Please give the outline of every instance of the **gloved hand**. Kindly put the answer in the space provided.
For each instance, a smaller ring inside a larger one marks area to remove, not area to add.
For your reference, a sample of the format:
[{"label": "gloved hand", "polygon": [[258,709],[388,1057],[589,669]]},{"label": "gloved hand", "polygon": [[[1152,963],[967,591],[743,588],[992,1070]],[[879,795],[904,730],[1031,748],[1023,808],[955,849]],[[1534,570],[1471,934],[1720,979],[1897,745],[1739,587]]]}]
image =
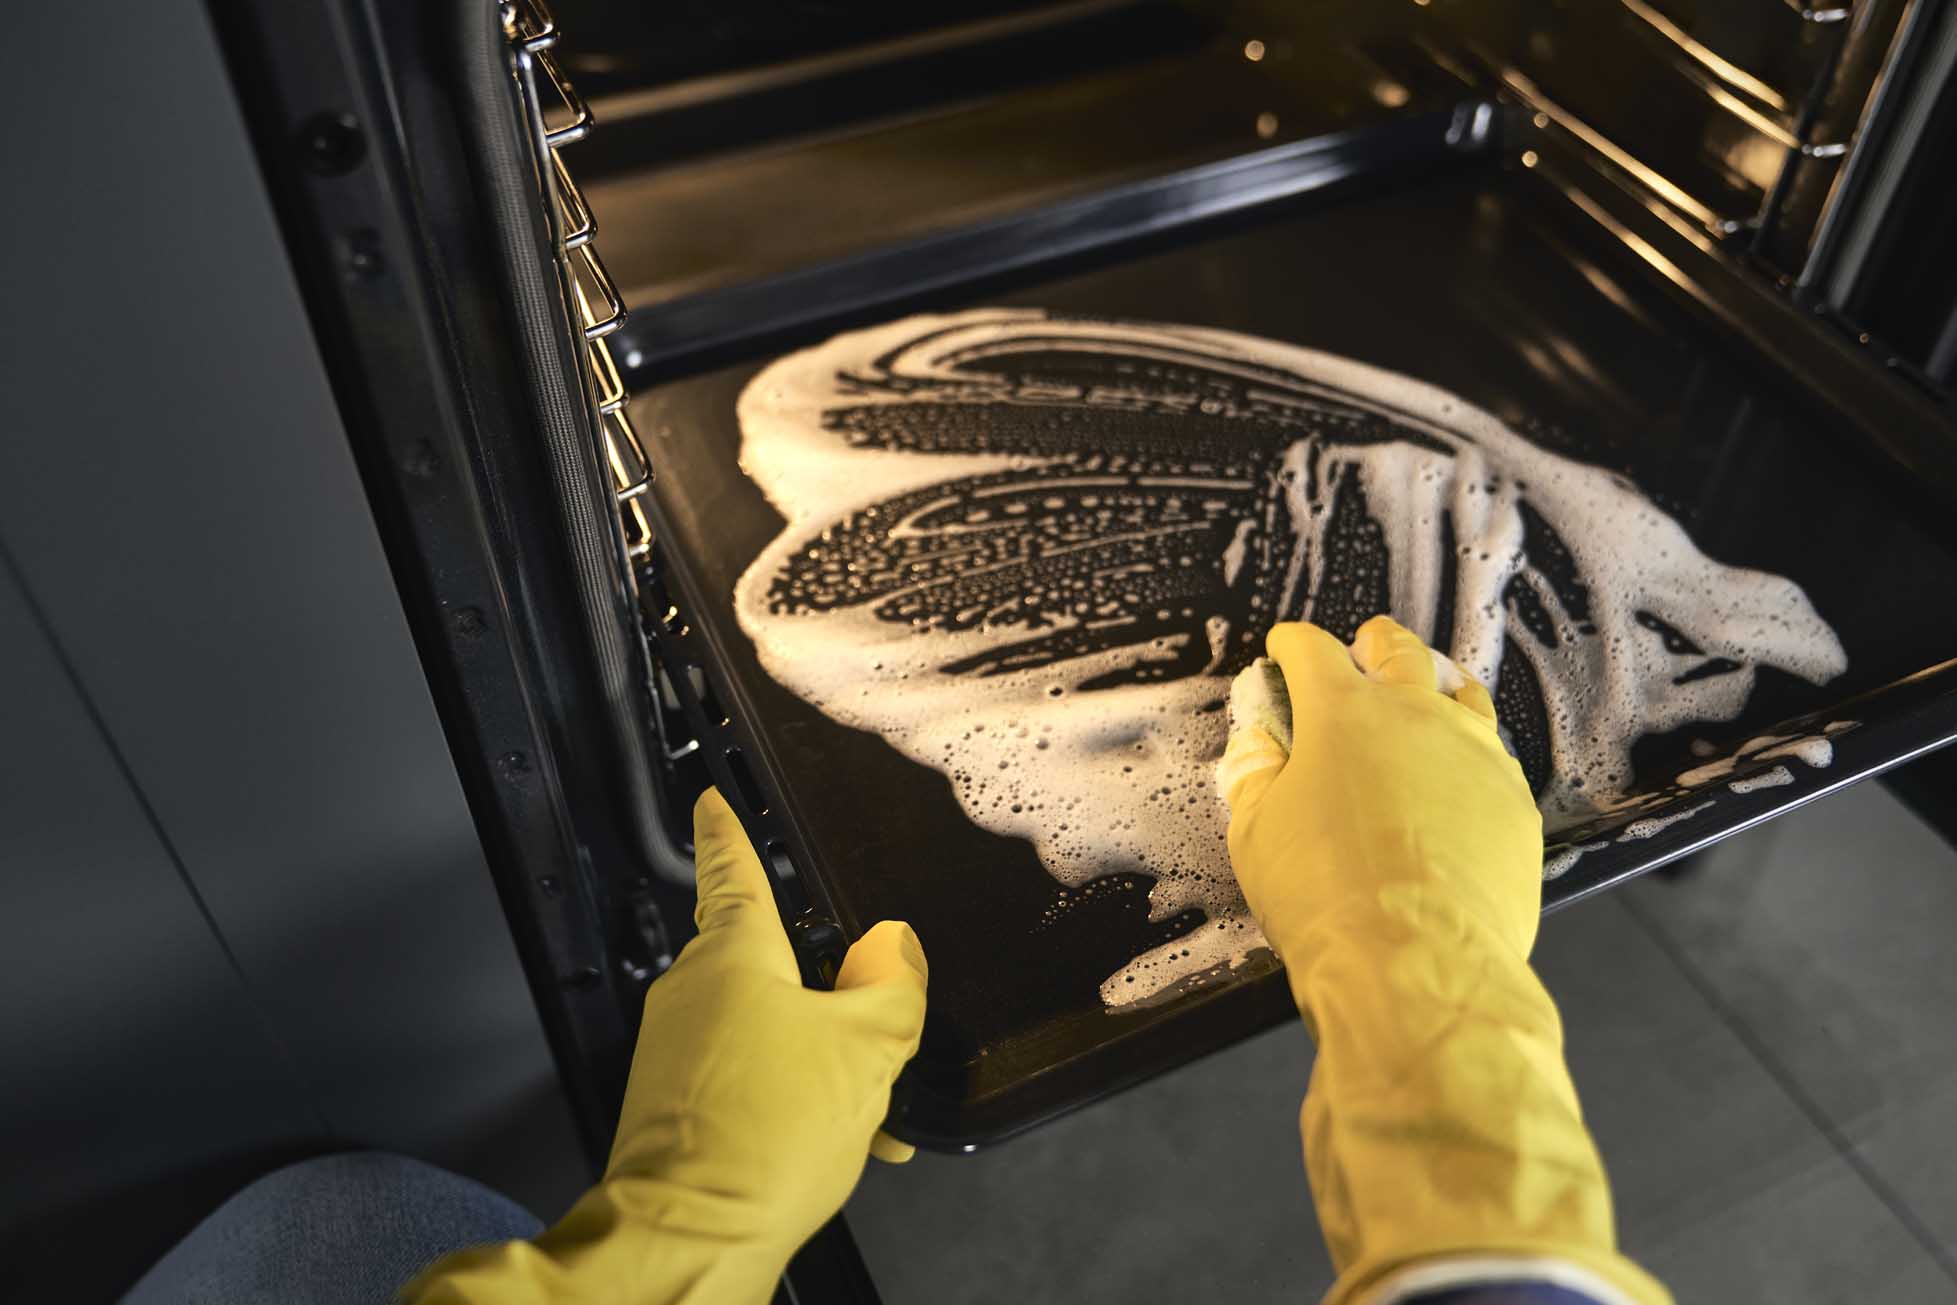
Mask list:
[{"label": "gloved hand", "polygon": [[845,1202],[873,1148],[884,1158],[907,1159],[910,1149],[878,1134],[896,1074],[917,1048],[925,1010],[926,961],[916,936],[905,923],[879,922],[848,950],[832,993],[804,989],[762,865],[725,800],[710,789],[695,807],[698,936],[651,987],[616,1138],[604,1179],[537,1240],[459,1252],[436,1263],[402,1292],[414,1304],[613,1301],[623,1305],[757,1305],[768,1300],[791,1255]]},{"label": "gloved hand", "polygon": [[1599,1297],[1669,1302],[1660,1284],[1616,1253],[1609,1188],[1563,1060],[1560,1018],[1528,963],[1541,903],[1542,823],[1520,768],[1502,747],[1489,694],[1469,676],[1450,698],[1438,691],[1434,656],[1417,637],[1384,616],[1363,625],[1351,650],[1315,625],[1279,624],[1266,640],[1291,699],[1291,752],[1260,728],[1239,729],[1225,751],[1230,855],[1244,896],[1287,969],[1291,990],[1319,1048],[1301,1119],[1308,1175],[1338,1280],[1327,1301],[1348,1302],[1417,1264],[1424,1274],[1452,1262],[1518,1257],[1583,1277]]}]

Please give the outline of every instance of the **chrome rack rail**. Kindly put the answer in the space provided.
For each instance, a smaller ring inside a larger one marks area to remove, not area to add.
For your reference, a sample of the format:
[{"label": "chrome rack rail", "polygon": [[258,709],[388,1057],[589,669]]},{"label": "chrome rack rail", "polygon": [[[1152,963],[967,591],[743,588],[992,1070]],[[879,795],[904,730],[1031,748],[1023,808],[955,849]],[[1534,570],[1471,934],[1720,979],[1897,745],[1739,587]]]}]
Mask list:
[{"label": "chrome rack rail", "polygon": [[564,161],[563,150],[590,135],[594,118],[552,54],[560,32],[544,0],[501,0],[499,9],[541,161],[539,181],[565,301],[574,306],[584,345],[578,357],[590,417],[612,479],[626,583],[637,606],[648,659],[653,724],[667,784],[675,783],[681,763],[724,791],[768,865],[806,983],[832,986],[846,941],[827,902],[810,900],[780,812],[769,800],[747,760],[756,744],[720,704],[699,638],[681,617],[657,561],[653,529],[644,502],[654,472],[627,410],[630,396],[608,339],[625,324],[626,306],[597,252],[595,216]]},{"label": "chrome rack rail", "polygon": [[[588,137],[593,125],[593,114],[563,72],[552,51],[561,33],[544,0],[508,0],[500,6],[504,34],[511,44],[540,151],[550,165],[542,179],[559,276],[579,312],[584,343],[579,369],[592,425],[602,442],[603,460],[610,470],[629,585],[633,563],[650,554],[654,534],[641,500],[652,482],[652,467],[626,409],[629,397],[607,339],[626,322],[626,307],[596,248],[596,219],[563,158],[563,149]],[[546,108],[542,88],[547,85],[556,103]]]},{"label": "chrome rack rail", "polygon": [[[562,69],[555,49],[562,33],[545,0],[499,0],[497,8],[535,155],[534,178],[569,329],[577,334],[573,349],[599,476],[609,476],[613,509],[609,526],[625,611],[643,610],[642,577],[654,563],[654,529],[645,504],[654,471],[628,410],[630,395],[613,352],[612,336],[626,323],[627,308],[597,249],[597,219],[565,160],[565,150],[591,135],[595,117]],[[650,731],[652,773],[645,778],[656,790],[657,822],[664,827],[660,842],[678,856],[655,856],[651,863],[662,879],[690,884],[691,862],[683,859],[689,836],[682,819],[691,799],[674,767],[701,746],[683,714],[669,676],[641,628],[634,671],[644,682],[644,723]]]}]

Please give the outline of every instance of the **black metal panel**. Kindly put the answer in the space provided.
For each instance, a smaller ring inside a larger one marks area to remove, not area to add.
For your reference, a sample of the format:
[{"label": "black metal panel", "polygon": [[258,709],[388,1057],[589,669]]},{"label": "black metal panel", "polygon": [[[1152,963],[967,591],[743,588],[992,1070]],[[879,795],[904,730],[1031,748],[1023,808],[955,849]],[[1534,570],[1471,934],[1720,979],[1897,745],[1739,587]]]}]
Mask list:
[{"label": "black metal panel", "polygon": [[[756,84],[654,85],[597,102],[604,126],[591,143],[602,168],[582,178],[603,225],[606,257],[640,320],[671,300],[881,251],[1114,187],[1291,143],[1447,110],[1475,89],[1433,62],[1413,39],[1430,21],[1420,7],[1360,0],[1316,0],[1308,6],[1262,0],[1221,9],[1198,4],[1194,21],[1165,4],[1113,6],[1094,28],[1120,32],[1026,58],[982,40],[859,69],[828,70],[848,88],[832,95],[814,70]],[[715,142],[694,136],[701,115],[728,122],[731,134]],[[773,136],[766,148],[742,147],[756,135]]]},{"label": "black metal panel", "polygon": [[1845,50],[1839,87],[1824,110],[1838,117],[1857,115],[1855,150],[1817,205],[1808,258],[1798,277],[1802,292],[1901,371],[1940,389],[1947,402],[1957,406],[1957,287],[1944,233],[1950,218],[1950,164],[1957,147],[1957,10],[1933,4],[1902,5],[1891,1],[1870,6],[1872,13],[1887,13],[1894,40],[1876,23]]},{"label": "black metal panel", "polygon": [[946,0],[927,6],[883,0],[837,4],[830,0],[682,0],[654,6],[611,3],[606,0],[569,0],[554,6],[563,24],[579,41],[565,60],[581,85],[600,92],[612,86],[662,85],[809,58],[848,53],[857,47],[922,42],[947,25],[1024,27],[1061,22],[1071,11],[1128,8],[1134,4],[1083,3],[1066,0]]},{"label": "black metal panel", "polygon": [[1137,242],[1172,232],[1184,237],[1191,223],[1230,216],[1269,203],[1400,176],[1493,146],[1495,117],[1491,107],[1470,105],[1398,119],[1373,128],[1315,138],[1104,190],[1092,196],[765,279],[669,302],[628,322],[618,339],[629,385],[637,387],[724,357],[733,347],[748,351],[819,321],[831,326],[892,309],[949,286],[963,286],[1070,259],[1113,257]]},{"label": "black metal panel", "polygon": [[1432,9],[1449,33],[1435,38],[1439,49],[1483,69],[1494,85],[1553,118],[1580,124],[1595,151],[1660,178],[1665,197],[1710,231],[1735,232],[1759,219],[1788,157],[1799,141],[1796,131],[1806,88],[1782,91],[1763,84],[1691,38],[1649,4],[1605,0],[1595,4],[1461,3],[1441,0]]},{"label": "black metal panel", "polygon": [[[461,780],[594,1165],[606,1154],[631,1049],[640,988],[623,901],[646,875],[609,777],[604,741],[617,723],[590,667],[572,562],[550,492],[541,436],[533,429],[475,186],[460,136],[449,5],[427,4],[381,28],[362,6],[226,2],[218,10],[231,62],[318,338]],[[349,131],[355,145],[330,148]]]},{"label": "black metal panel", "polygon": [[1559,124],[1517,119],[1509,132],[1513,146],[1541,157],[1534,174],[1635,255],[1672,297],[1695,308],[1759,365],[1802,386],[1828,415],[1841,445],[1878,453],[1897,474],[1890,491],[1922,504],[1925,493],[1945,503],[1957,496],[1957,459],[1953,459],[1953,421],[1937,393],[1897,364],[1877,340],[1833,328],[1826,306],[1786,292],[1785,282],[1769,280],[1697,232],[1622,175],[1598,170],[1577,141]]},{"label": "black metal panel", "polygon": [[[570,40],[562,58],[605,125],[580,158],[601,173],[640,168],[670,169],[684,161],[876,120],[944,110],[961,102],[1000,97],[1026,85],[1079,80],[1102,70],[1202,44],[1216,32],[1216,19],[1163,0],[1075,0],[872,42],[849,50],[825,50],[820,43],[783,41],[777,48],[793,57],[754,68],[675,80],[649,66],[678,52],[671,39],[650,50],[621,49],[608,41],[610,25],[672,25],[677,15],[668,9],[613,6],[596,15],[559,5]],[[945,24],[957,16],[948,9],[910,9],[913,19]],[[769,33],[780,42],[792,28]]]},{"label": "black metal panel", "polygon": [[[1827,25],[1838,30],[1832,33],[1831,54],[1804,105],[1796,129],[1805,143],[1858,150],[1870,140],[1867,132],[1872,96],[1890,61],[1906,0],[1866,0],[1840,12],[1840,19]],[[1755,248],[1787,275],[1799,275],[1807,263],[1825,214],[1841,202],[1847,155],[1811,150],[1790,159],[1767,218],[1756,237]]]}]

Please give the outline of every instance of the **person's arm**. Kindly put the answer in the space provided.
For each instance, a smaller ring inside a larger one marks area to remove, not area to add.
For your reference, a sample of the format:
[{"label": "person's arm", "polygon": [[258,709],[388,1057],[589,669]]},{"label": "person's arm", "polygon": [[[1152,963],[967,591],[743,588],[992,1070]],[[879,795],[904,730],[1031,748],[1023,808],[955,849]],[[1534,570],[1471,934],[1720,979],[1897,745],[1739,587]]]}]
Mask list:
[{"label": "person's arm", "polygon": [[1254,726],[1232,735],[1224,767],[1231,859],[1246,899],[1287,970],[1292,992],[1319,1049],[1301,1116],[1306,1168],[1337,1278],[1327,1302],[1542,1300],[1659,1303],[1671,1299],[1662,1286],[1616,1251],[1609,1187],[1564,1061],[1558,1012],[1527,961],[1536,936],[1541,894],[1542,824],[1519,766],[1502,747],[1489,694],[1471,678],[1450,697],[1439,691],[1433,655],[1417,637],[1383,616],[1363,625],[1352,650],[1314,625],[1280,624],[1266,642],[1291,698],[1291,749]]},{"label": "person's arm", "polygon": [[795,1250],[844,1204],[873,1149],[882,1159],[908,1159],[909,1148],[879,1134],[895,1076],[917,1048],[925,1009],[926,961],[910,926],[890,921],[875,925],[847,952],[832,993],[804,989],[762,865],[725,800],[710,789],[694,809],[699,934],[649,990],[619,1127],[605,1176],[556,1224],[536,1239],[464,1250],[436,1262],[399,1293],[411,1305],[513,1305],[517,1302],[615,1302],[619,1305],[764,1305]]}]

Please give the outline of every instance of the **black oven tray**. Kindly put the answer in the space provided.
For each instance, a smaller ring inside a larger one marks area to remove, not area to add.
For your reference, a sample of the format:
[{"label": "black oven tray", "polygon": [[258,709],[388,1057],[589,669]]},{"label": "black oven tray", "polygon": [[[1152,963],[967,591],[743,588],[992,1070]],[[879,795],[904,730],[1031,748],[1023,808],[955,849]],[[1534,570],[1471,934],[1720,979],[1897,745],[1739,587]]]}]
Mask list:
[{"label": "black oven tray", "polygon": [[[1086,906],[1042,922],[1058,888],[1027,846],[971,825],[939,773],[907,761],[878,737],[838,725],[770,679],[732,615],[735,579],[777,532],[780,519],[737,465],[736,395],[768,360],[850,327],[922,310],[1021,305],[1074,314],[1212,326],[1326,350],[1413,375],[1453,391],[1573,456],[1626,473],[1715,559],[1793,578],[1845,643],[1850,669],[1823,689],[1765,670],[1741,719],[1643,739],[1635,753],[1641,788],[1661,799],[1643,818],[1714,804],[1650,837],[1614,842],[1628,816],[1569,840],[1599,843],[1545,889],[1550,910],[1957,738],[1957,644],[1949,424],[1930,401],[1864,361],[1710,244],[1546,136],[1504,149],[1479,105],[1446,120],[1406,123],[1144,185],[866,259],[645,311],[622,351],[637,367],[634,413],[656,467],[657,563],[646,572],[647,619],[665,659],[701,668],[681,681],[714,770],[780,872],[784,908],[817,954],[889,916],[912,922],[931,957],[930,1015],[923,1048],[900,1088],[890,1130],[928,1147],[956,1151],[989,1143],[1288,1018],[1292,1010],[1274,961],[1146,1009],[1109,1012],[1096,993],[1100,980],[1164,934],[1148,920],[1142,881],[1113,881]],[[1688,737],[1732,747],[1753,734],[1792,734],[1840,719],[1858,726],[1834,737],[1834,763],[1774,788],[1676,793],[1669,779],[1695,763]]]}]

